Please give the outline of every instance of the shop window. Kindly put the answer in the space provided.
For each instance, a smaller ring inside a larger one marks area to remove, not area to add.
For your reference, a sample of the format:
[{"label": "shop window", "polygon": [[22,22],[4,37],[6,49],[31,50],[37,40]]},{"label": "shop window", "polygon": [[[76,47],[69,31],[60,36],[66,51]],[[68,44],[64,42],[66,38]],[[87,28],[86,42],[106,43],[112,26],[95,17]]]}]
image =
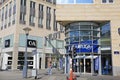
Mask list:
[{"label": "shop window", "polygon": [[7,65],[8,63],[8,65],[12,65],[12,61],[8,61]]},{"label": "shop window", "polygon": [[8,57],[8,60],[12,60],[12,57]]}]

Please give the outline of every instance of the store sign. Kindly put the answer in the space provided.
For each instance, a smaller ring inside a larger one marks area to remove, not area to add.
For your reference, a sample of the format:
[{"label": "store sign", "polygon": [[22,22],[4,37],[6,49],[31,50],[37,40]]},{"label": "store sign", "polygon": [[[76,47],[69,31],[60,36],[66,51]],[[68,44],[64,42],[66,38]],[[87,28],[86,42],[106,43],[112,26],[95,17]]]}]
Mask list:
[{"label": "store sign", "polygon": [[6,40],[5,41],[5,48],[10,47],[10,39]]},{"label": "store sign", "polygon": [[72,46],[74,45],[76,49],[76,52],[79,52],[77,53],[82,52],[93,52],[97,53],[98,51],[98,46],[99,48],[98,43],[98,41],[96,40],[93,41],[93,44],[91,40],[86,40],[88,41],[81,41],[80,43],[78,42],[69,43],[72,45],[68,46],[67,52],[68,51],[72,51]]},{"label": "store sign", "polygon": [[36,48],[37,46],[36,40],[32,40],[28,39],[27,42],[27,47]]}]

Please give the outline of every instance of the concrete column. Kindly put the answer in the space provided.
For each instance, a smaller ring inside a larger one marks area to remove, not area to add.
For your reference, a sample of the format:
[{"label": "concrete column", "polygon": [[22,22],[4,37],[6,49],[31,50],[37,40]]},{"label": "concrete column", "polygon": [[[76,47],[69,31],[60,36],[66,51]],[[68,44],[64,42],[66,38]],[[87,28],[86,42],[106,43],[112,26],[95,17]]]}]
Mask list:
[{"label": "concrete column", "polygon": [[45,69],[45,53],[42,53],[41,62],[41,69]]},{"label": "concrete column", "polygon": [[19,44],[15,43],[13,48],[12,57],[12,70],[16,70],[17,68],[18,56],[18,45]]},{"label": "concrete column", "polygon": [[7,67],[8,58],[8,54],[4,53],[3,54],[2,66],[2,68],[4,71]]},{"label": "concrete column", "polygon": [[41,69],[45,69],[45,56],[46,58],[45,53],[45,47],[47,43],[46,44],[46,40],[44,36],[43,39],[43,47],[41,59]]}]

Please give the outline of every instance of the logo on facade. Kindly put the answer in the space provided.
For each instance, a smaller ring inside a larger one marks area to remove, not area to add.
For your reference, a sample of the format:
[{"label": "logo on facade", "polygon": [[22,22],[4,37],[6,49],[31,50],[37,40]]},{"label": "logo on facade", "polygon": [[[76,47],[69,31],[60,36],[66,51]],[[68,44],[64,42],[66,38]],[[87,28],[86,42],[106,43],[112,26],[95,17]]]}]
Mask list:
[{"label": "logo on facade", "polygon": [[72,45],[74,45],[76,49],[76,52],[80,53],[81,52],[91,52],[98,53],[98,47],[99,49],[98,42],[97,40],[92,40],[94,41],[90,40],[85,40],[87,41],[81,41],[80,43],[78,42],[73,42],[69,44],[71,44],[69,47],[68,45],[67,51],[70,51],[71,50],[71,45]]},{"label": "logo on facade", "polygon": [[28,39],[27,42],[27,47],[36,48],[37,46],[36,40],[32,40]]},{"label": "logo on facade", "polygon": [[5,48],[10,47],[10,39],[6,40],[5,41]]}]

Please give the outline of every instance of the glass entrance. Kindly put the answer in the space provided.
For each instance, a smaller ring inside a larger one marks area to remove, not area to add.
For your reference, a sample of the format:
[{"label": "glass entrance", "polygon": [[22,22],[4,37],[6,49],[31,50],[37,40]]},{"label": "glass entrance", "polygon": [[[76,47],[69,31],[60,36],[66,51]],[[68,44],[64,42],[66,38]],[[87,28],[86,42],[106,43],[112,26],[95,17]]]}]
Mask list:
[{"label": "glass entrance", "polygon": [[80,69],[77,69],[77,72],[84,73],[91,73],[91,59],[81,59],[77,60],[79,61],[79,65],[78,68]]},{"label": "glass entrance", "polygon": [[85,65],[86,71],[84,72],[88,73],[91,73],[91,59],[86,59],[85,61]]}]

